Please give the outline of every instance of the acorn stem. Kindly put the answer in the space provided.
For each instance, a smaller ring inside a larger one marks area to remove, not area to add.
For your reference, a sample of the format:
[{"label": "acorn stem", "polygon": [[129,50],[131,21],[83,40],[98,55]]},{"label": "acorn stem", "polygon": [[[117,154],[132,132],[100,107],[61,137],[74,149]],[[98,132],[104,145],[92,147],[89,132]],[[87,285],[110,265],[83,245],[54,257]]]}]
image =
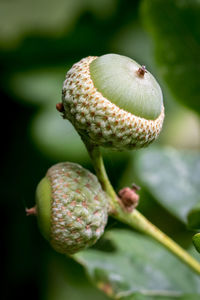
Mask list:
[{"label": "acorn stem", "polygon": [[95,145],[90,144],[90,142],[82,138],[85,144],[92,161],[96,174],[104,190],[110,197],[110,204],[111,208],[110,215],[115,218],[122,222],[143,233],[150,236],[164,246],[171,252],[175,254],[179,259],[187,265],[198,274],[200,274],[200,263],[191,256],[182,248],[174,241],[154,225],[143,216],[139,211],[135,209],[131,212],[125,211],[121,205],[119,199],[114,190],[110,182],[106,172],[102,156],[99,147]]},{"label": "acorn stem", "polygon": [[84,142],[85,144],[93,164],[93,166],[94,168],[99,181],[100,182],[103,189],[110,197],[111,203],[110,201],[111,207],[111,208],[115,208],[116,205],[118,205],[118,198],[110,182],[106,172],[103,160],[99,147],[95,145],[91,145],[87,140],[87,143],[84,139]]}]

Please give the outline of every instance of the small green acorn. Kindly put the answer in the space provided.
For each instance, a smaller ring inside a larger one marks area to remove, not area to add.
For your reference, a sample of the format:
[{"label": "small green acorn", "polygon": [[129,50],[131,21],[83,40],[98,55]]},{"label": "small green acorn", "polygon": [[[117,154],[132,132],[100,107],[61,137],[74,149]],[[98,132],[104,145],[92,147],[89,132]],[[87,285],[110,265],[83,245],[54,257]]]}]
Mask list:
[{"label": "small green acorn", "polygon": [[37,187],[36,194],[36,213],[38,220],[39,227],[43,235],[50,243],[53,248],[60,253],[73,254],[85,248],[93,245],[102,235],[107,222],[108,212],[108,198],[98,182],[97,177],[87,170],[75,163],[66,162],[64,163],[59,163],[51,167],[47,172],[45,177],[40,182]]},{"label": "small green acorn", "polygon": [[62,94],[62,106],[56,108],[63,113],[63,117],[70,120],[80,135],[90,140],[92,144],[108,147],[119,150],[139,148],[146,146],[155,140],[161,131],[164,118],[164,109],[162,92],[159,85],[155,79],[145,68],[133,60],[124,56],[113,54],[109,54],[98,57],[93,57],[89,56],[74,64],[67,74],[63,85]]},{"label": "small green acorn", "polygon": [[200,233],[198,233],[194,235],[192,239],[194,245],[197,251],[200,253]]}]

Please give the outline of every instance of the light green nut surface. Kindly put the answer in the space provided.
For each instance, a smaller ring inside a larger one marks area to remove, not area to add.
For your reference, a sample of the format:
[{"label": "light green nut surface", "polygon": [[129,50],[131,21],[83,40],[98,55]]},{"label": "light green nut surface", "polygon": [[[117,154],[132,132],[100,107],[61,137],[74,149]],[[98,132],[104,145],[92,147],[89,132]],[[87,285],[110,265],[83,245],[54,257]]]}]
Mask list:
[{"label": "light green nut surface", "polygon": [[93,143],[102,146],[109,147],[119,150],[139,148],[146,146],[154,141],[158,136],[162,128],[164,117],[164,109],[161,89],[155,79],[150,73],[145,71],[142,77],[138,72],[141,66],[129,58],[120,55],[112,54],[108,54],[100,57],[87,57],[72,66],[68,72],[63,85],[62,98],[64,109],[64,118],[69,119],[80,134],[86,136]]},{"label": "light green nut surface", "polygon": [[[60,253],[71,254],[93,245],[100,237],[103,233],[107,222],[108,210],[108,199],[101,187],[95,175],[91,173],[77,164],[68,162],[55,165],[48,170],[45,178],[39,183],[36,195],[36,199],[39,225],[43,234],[49,241],[53,248]],[[44,198],[44,190],[48,192]],[[49,187],[51,187],[51,195],[49,192]],[[49,219],[47,216],[49,211]]]},{"label": "light green nut surface", "polygon": [[90,65],[90,72],[94,85],[103,96],[121,108],[139,117],[142,117],[149,120],[155,120],[161,113],[163,104],[162,93],[160,87],[155,79],[151,74],[152,73],[146,71],[143,76],[138,76],[138,69],[142,67],[133,60],[124,56],[113,54],[108,54],[97,58]]}]

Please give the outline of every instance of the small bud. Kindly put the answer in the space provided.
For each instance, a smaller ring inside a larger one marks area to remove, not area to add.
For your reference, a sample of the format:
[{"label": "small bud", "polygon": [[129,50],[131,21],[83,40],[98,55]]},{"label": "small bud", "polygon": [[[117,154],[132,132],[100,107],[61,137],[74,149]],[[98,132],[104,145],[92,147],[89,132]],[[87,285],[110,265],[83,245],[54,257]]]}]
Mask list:
[{"label": "small bud", "polygon": [[138,205],[139,199],[139,195],[135,192],[140,188],[133,184],[133,186],[132,188],[126,187],[120,190],[118,194],[119,194],[120,198],[121,201],[125,209],[129,212],[130,212]]}]

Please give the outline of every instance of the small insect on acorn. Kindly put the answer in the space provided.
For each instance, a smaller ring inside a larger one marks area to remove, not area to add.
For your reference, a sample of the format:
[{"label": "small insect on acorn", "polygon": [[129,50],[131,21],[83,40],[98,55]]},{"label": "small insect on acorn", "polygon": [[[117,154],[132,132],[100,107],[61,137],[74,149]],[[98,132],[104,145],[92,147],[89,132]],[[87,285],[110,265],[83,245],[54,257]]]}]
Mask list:
[{"label": "small insect on acorn", "polygon": [[143,65],[142,64],[141,69],[140,67],[137,71],[137,73],[140,77],[144,77],[145,73],[147,73],[146,67]]}]

